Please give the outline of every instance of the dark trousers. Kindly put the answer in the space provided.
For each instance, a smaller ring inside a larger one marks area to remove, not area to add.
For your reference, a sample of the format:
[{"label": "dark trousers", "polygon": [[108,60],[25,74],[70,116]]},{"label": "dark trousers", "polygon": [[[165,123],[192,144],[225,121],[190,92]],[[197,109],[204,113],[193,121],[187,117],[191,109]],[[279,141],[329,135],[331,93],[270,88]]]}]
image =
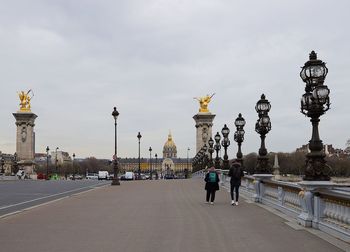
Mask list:
[{"label": "dark trousers", "polygon": [[231,200],[234,200],[234,191],[235,193],[235,200],[238,201],[239,195],[239,185],[231,184],[230,190],[231,196]]},{"label": "dark trousers", "polygon": [[206,200],[208,203],[210,198],[211,202],[214,202],[215,198],[215,196],[216,190],[207,190],[206,196]]}]

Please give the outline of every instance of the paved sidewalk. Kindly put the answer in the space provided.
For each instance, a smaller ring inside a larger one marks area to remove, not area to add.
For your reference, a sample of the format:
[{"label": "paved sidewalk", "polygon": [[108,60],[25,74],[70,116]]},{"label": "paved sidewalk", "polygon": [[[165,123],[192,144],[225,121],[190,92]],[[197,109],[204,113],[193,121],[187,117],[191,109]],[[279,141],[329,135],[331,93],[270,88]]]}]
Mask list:
[{"label": "paved sidewalk", "polygon": [[55,252],[80,251],[133,251],[166,252],[177,251],[181,252],[232,251],[280,251],[312,251],[325,252],[342,251],[323,240],[304,230],[296,230],[286,224],[285,220],[253,204],[249,204],[242,200],[239,206],[232,207],[229,203],[229,194],[223,189],[218,192],[215,205],[211,206],[204,203],[205,192],[204,185],[201,180],[191,180],[179,180],[137,181],[123,182],[120,187],[106,187],[80,194],[14,215],[0,219],[0,251],[7,251],[11,252],[24,251],[28,252],[35,251]]}]

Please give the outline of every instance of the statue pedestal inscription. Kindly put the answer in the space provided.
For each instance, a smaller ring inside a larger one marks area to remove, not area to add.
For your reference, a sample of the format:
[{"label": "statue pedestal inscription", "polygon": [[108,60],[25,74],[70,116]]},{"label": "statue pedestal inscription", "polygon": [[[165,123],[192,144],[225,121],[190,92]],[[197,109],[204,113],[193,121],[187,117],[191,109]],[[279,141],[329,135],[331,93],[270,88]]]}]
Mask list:
[{"label": "statue pedestal inscription", "polygon": [[34,126],[35,126],[34,122],[37,117],[37,115],[33,113],[29,112],[17,112],[19,113],[12,113],[16,120],[17,131],[16,138],[16,153],[17,153],[19,169],[23,169],[27,175],[32,174],[34,169],[35,164],[34,160],[35,150],[35,139]]}]

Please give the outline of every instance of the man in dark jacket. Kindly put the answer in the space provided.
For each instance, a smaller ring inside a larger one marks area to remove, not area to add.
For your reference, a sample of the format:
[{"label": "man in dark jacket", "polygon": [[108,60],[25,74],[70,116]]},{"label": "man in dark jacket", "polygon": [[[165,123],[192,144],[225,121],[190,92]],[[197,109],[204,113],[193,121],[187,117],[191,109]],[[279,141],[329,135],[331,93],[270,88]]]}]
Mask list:
[{"label": "man in dark jacket", "polygon": [[204,181],[205,179],[206,184],[205,185],[205,190],[207,191],[206,196],[206,203],[209,203],[209,198],[210,200],[210,204],[214,205],[215,195],[216,191],[219,190],[219,181],[220,181],[218,173],[216,172],[214,167],[211,167],[206,175]]},{"label": "man in dark jacket", "polygon": [[[229,170],[228,176],[231,177],[230,182],[231,201],[231,205],[238,205],[239,192],[239,188],[241,184],[241,179],[244,175],[244,173],[241,165],[239,162],[235,161],[232,165]],[[234,194],[235,191],[235,195]]]}]

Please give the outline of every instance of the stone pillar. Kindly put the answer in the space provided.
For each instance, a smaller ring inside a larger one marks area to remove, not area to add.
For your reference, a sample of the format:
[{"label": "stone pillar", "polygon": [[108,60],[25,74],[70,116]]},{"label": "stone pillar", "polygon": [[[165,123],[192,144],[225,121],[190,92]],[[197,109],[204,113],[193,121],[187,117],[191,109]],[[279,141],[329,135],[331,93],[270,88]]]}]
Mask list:
[{"label": "stone pillar", "polygon": [[196,124],[195,123],[196,131],[196,154],[202,148],[204,144],[208,142],[209,138],[212,137],[212,131],[213,121],[215,117],[215,114],[211,114],[210,112],[200,112],[192,117],[195,120]]},{"label": "stone pillar", "polygon": [[273,175],[274,175],[276,180],[279,180],[280,178],[280,172],[279,168],[280,169],[278,160],[278,156],[276,152],[275,156],[273,170]]},{"label": "stone pillar", "polygon": [[[299,224],[306,227],[311,227],[313,226],[317,228],[318,226],[319,219],[322,214],[323,213],[319,212],[321,208],[319,204],[317,194],[315,196],[315,192],[319,189],[332,189],[336,186],[333,182],[327,181],[303,181],[298,183],[302,189],[299,193],[299,197],[300,203],[302,207],[302,211],[297,218]],[[314,202],[316,198],[316,203]]]},{"label": "stone pillar", "polygon": [[29,175],[33,174],[35,164],[34,160],[35,150],[35,139],[34,126],[35,126],[34,122],[37,117],[37,115],[33,113],[29,112],[18,112],[13,114],[16,120],[17,131],[16,138],[16,150],[18,161],[19,169],[24,169],[25,173]]}]

